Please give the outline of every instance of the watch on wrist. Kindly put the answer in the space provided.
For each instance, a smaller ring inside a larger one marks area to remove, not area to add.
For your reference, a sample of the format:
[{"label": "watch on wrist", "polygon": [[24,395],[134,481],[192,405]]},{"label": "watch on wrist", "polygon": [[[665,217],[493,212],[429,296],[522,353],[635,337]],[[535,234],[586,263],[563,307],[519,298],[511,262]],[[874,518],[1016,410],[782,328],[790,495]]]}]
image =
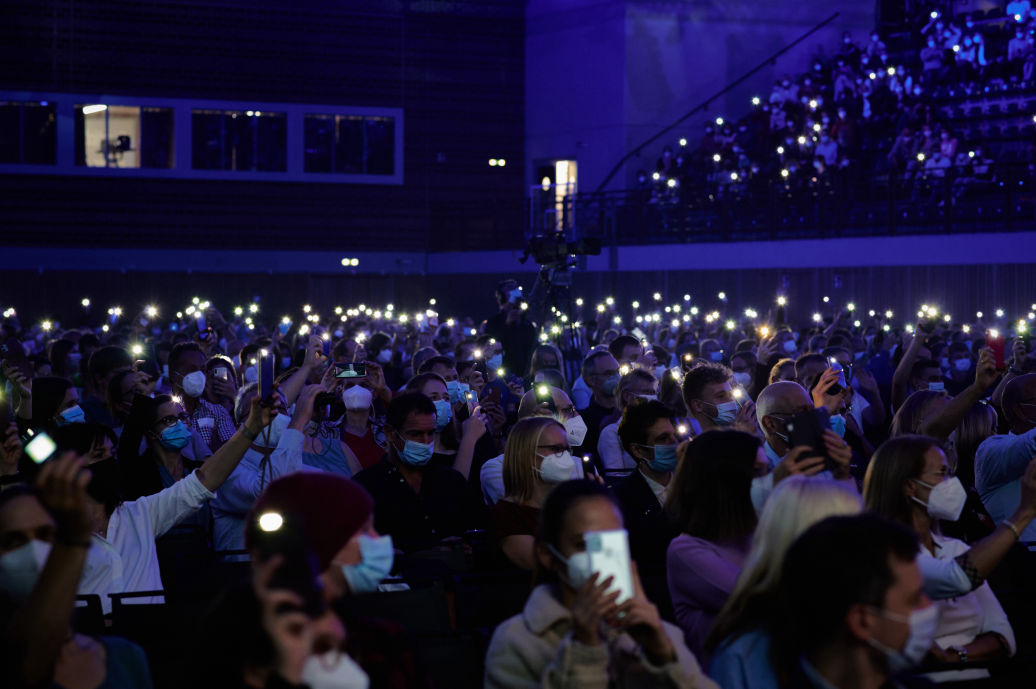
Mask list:
[{"label": "watch on wrist", "polygon": [[961,645],[954,645],[949,647],[953,651],[958,655],[960,663],[968,663],[968,652],[965,646]]}]

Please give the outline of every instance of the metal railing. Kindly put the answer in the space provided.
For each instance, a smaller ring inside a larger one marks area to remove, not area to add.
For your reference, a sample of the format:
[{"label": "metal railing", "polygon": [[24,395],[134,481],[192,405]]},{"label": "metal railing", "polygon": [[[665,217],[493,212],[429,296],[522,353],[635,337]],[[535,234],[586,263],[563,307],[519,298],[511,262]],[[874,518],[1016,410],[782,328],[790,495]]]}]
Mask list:
[{"label": "metal railing", "polygon": [[977,174],[972,166],[943,168],[939,170],[913,170],[861,177],[848,171],[835,171],[826,175],[760,176],[672,187],[657,184],[640,189],[611,192],[574,194],[564,198],[562,219],[574,221],[559,228],[568,235],[599,238],[611,244],[643,244],[736,241],[967,232],[1030,230],[1036,228],[1036,161],[989,164]]}]

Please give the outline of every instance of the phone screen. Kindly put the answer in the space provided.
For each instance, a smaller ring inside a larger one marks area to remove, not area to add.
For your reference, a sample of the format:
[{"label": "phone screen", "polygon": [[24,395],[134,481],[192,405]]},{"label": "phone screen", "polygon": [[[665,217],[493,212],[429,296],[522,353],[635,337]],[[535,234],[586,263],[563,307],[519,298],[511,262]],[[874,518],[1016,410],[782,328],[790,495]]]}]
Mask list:
[{"label": "phone screen", "polygon": [[223,367],[218,367],[213,370],[215,377],[224,380],[228,380],[229,374],[227,368]]},{"label": "phone screen", "polygon": [[367,376],[365,363],[345,363],[336,365],[335,378],[358,378]]},{"label": "phone screen", "polygon": [[615,604],[621,604],[633,597],[634,593],[627,531],[623,529],[585,532],[584,536],[586,543],[586,550],[590,557],[591,571],[598,573],[598,582],[613,576],[611,591],[618,590],[620,594]]},{"label": "phone screen", "polygon": [[56,444],[47,433],[40,432],[25,444],[25,453],[37,464],[43,463],[53,455],[57,448]]}]

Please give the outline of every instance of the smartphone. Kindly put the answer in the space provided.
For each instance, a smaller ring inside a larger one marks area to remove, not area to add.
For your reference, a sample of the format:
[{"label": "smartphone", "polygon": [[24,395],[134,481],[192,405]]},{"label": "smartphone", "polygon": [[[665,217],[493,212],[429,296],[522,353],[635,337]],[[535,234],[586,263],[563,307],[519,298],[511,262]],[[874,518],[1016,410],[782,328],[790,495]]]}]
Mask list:
[{"label": "smartphone", "polygon": [[924,333],[929,334],[933,333],[937,326],[937,319],[930,317],[925,317],[919,321],[918,326]]},{"label": "smartphone", "polygon": [[227,367],[215,367],[213,371],[214,376],[222,380],[229,380],[229,373]]},{"label": "smartphone", "polygon": [[329,333],[324,333],[322,336],[322,351],[325,357],[330,356],[332,344],[331,337]]},{"label": "smartphone", "polygon": [[8,399],[4,391],[0,390],[0,417],[0,442],[3,442],[7,428],[11,421],[10,407]]},{"label": "smartphone", "polygon": [[354,378],[367,377],[366,366],[364,363],[345,363],[341,364],[336,364],[335,375],[336,378]]},{"label": "smartphone", "polygon": [[591,457],[590,455],[584,455],[582,458],[582,466],[584,478],[588,478],[593,475],[597,473]]},{"label": "smartphone", "polygon": [[279,326],[279,330],[281,335],[283,336],[287,334],[291,327],[291,322],[286,322],[286,323],[282,321]]},{"label": "smartphone", "polygon": [[297,594],[303,602],[302,609],[315,619],[326,609],[316,556],[304,545],[307,540],[299,522],[290,515],[283,515],[273,512],[265,512],[257,517],[259,524],[257,531],[256,547],[258,558],[262,563],[278,555],[284,560],[270,579],[269,588],[289,590]]},{"label": "smartphone", "polygon": [[989,330],[986,339],[986,344],[992,351],[994,356],[996,369],[1001,371],[1006,369],[1005,350],[1005,340],[1003,335],[996,330]]},{"label": "smartphone", "polygon": [[501,393],[500,388],[485,386],[490,389],[483,388],[484,392],[481,398],[482,403],[487,403],[485,402],[500,404],[501,402]]},{"label": "smartphone", "polygon": [[552,392],[550,386],[544,383],[535,384],[535,396],[538,403],[546,404],[551,413],[557,415],[557,410],[556,405],[554,401]]},{"label": "smartphone", "polygon": [[473,414],[475,409],[479,405],[477,394],[472,390],[468,390],[464,392],[465,400],[467,404],[469,415]]},{"label": "smartphone", "polygon": [[633,597],[634,591],[627,531],[623,528],[614,530],[585,532],[584,536],[586,543],[586,551],[590,558],[591,571],[598,574],[598,583],[612,576],[613,580],[610,591],[618,590],[620,594],[615,602],[620,605]]},{"label": "smartphone", "polygon": [[832,470],[837,466],[827,454],[823,439],[823,432],[830,428],[829,414],[826,408],[821,407],[804,411],[796,415],[786,423],[786,432],[789,437],[789,444],[792,448],[802,446],[810,447],[813,451],[809,456],[823,456],[825,469]]},{"label": "smartphone", "polygon": [[272,403],[274,375],[274,358],[272,354],[268,353],[264,355],[260,353],[260,363],[258,373],[258,383],[260,399],[263,404],[267,404]]},{"label": "smartphone", "polygon": [[57,445],[49,435],[42,431],[36,432],[30,430],[24,439],[26,441],[24,448],[26,455],[36,464],[41,464],[51,457],[57,449]]},{"label": "smartphone", "polygon": [[828,361],[830,368],[839,373],[838,382],[828,390],[828,394],[835,395],[842,393],[847,386],[847,383],[844,370],[840,363],[835,358],[831,357]]}]

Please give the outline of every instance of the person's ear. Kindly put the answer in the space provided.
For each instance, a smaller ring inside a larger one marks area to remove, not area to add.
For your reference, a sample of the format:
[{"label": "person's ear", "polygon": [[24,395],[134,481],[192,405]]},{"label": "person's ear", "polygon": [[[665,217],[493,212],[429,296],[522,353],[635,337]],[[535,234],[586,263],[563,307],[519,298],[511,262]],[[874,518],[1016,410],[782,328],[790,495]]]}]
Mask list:
[{"label": "person's ear", "polygon": [[904,483],[903,492],[904,496],[909,500],[911,498],[917,498],[921,488],[917,482],[908,478]]},{"label": "person's ear", "polygon": [[862,603],[858,603],[851,606],[845,614],[845,626],[849,634],[855,639],[862,642],[866,642],[873,637],[875,629],[876,616],[869,606]]}]

